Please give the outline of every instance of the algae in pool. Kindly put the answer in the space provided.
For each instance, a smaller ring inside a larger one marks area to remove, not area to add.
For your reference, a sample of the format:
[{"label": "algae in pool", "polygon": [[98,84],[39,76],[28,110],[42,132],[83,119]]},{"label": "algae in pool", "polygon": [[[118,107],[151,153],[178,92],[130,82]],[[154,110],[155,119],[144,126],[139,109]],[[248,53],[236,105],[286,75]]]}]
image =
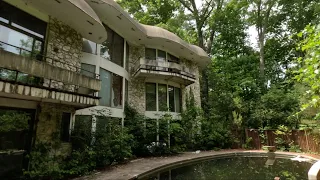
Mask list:
[{"label": "algae in pool", "polygon": [[181,167],[170,169],[164,172],[156,173],[145,179],[150,180],[216,180],[273,180],[277,177],[280,177],[280,180],[308,180],[308,170],[311,168],[312,164],[308,162],[303,162],[293,161],[289,159],[275,159],[273,165],[266,165],[268,158],[262,157],[231,157],[233,158],[216,159],[208,161],[201,162],[196,164],[188,165]]}]

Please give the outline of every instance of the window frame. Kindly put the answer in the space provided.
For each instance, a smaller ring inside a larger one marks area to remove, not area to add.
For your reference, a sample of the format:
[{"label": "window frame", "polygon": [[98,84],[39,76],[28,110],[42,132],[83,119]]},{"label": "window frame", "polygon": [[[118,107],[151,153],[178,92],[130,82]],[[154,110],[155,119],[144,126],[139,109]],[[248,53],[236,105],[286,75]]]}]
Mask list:
[{"label": "window frame", "polygon": [[[45,26],[46,25],[44,34],[43,35],[43,38],[40,37],[34,34],[24,30],[22,28],[24,28],[27,30],[31,31],[33,30],[31,30],[27,28],[12,21],[12,18],[8,18],[8,19],[0,17],[1,18],[8,21],[8,23],[6,23],[2,21],[0,21],[0,25],[1,25],[8,28],[23,34],[32,38],[33,38],[31,50],[30,52],[34,52],[36,41],[38,41],[42,42],[40,53],[41,54],[45,53],[44,52],[46,37],[47,35],[48,23],[32,15],[27,13],[20,9],[5,2],[0,2],[1,3],[3,3],[9,6],[11,6],[11,8],[16,10],[27,14],[33,17],[41,22],[44,22]],[[34,31],[33,32],[37,34],[42,35]],[[18,28],[17,26],[23,27],[21,28]],[[32,57],[32,53],[31,53],[30,57]],[[14,25],[15,24],[17,25]]]},{"label": "window frame", "polygon": [[[159,57],[159,51],[165,52],[165,60],[164,62],[168,62],[173,63],[180,64],[181,60],[180,62],[180,58],[172,54],[167,51],[160,49],[155,48],[145,47],[145,59],[150,61],[151,60],[159,61],[159,62],[163,62],[164,61],[160,61]],[[147,58],[146,54],[146,50],[149,49],[155,50],[155,58],[153,59]],[[173,57],[177,58],[177,61],[171,60],[169,60],[169,56],[173,56]],[[162,56],[161,58],[163,58]]]},{"label": "window frame", "polygon": [[[156,104],[156,109],[155,111],[147,109],[147,93],[146,88],[145,91],[145,111],[158,112],[164,112],[177,113],[181,113],[182,109],[182,88],[175,85],[172,85],[167,83],[149,82],[145,82],[145,87],[146,87],[147,84],[155,84]],[[166,98],[167,110],[165,111],[160,111],[159,94],[159,85],[166,85]],[[173,89],[173,102],[174,108],[173,106],[174,111],[171,111],[170,108],[170,100],[169,87],[172,87]],[[176,100],[176,89],[179,89],[180,91],[178,100]],[[181,111],[177,111],[177,106],[176,102],[179,101],[179,110]]]}]

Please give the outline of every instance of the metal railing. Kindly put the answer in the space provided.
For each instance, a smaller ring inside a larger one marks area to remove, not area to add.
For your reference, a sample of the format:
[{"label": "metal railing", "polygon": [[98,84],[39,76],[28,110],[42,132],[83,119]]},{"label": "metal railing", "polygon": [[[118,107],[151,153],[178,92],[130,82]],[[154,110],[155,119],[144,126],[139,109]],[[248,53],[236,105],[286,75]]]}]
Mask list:
[{"label": "metal railing", "polygon": [[[50,79],[27,74],[18,70],[14,70],[5,68],[0,68],[0,80],[11,83],[19,84],[34,87],[50,90],[54,90],[60,92],[68,93],[77,95],[81,95],[86,97],[99,98],[96,94],[98,93],[91,93],[94,95],[79,93],[80,86],[76,83],[72,84],[64,82],[59,81],[54,79]],[[38,53],[19,47],[0,41],[0,45],[4,44],[19,49],[19,55],[23,56],[23,55],[23,51],[27,51],[29,53],[28,56],[24,56],[33,60],[44,62],[55,67],[59,67],[62,68],[59,66],[55,66],[54,63],[60,63],[65,65],[71,68],[71,67],[75,69],[75,71],[73,72],[89,77],[94,78],[92,77],[94,75],[96,79],[100,79],[100,75],[86,70],[66,62],[61,61],[50,57],[44,56],[42,54]],[[19,75],[21,75],[21,74],[28,77],[27,82],[26,82],[19,80]],[[81,73],[81,71],[92,73],[92,76],[89,76]],[[58,85],[63,87],[62,88],[58,88],[54,87],[53,83],[60,84]],[[50,80],[49,81],[49,83],[45,83],[44,79]],[[51,60],[51,62],[48,62],[47,59]],[[9,77],[11,78],[6,78],[6,75]],[[7,51],[4,48],[3,51]],[[29,81],[30,79],[34,79],[30,81]],[[1,50],[1,46],[0,46],[0,50]]]},{"label": "metal railing", "polygon": [[[93,75],[96,79],[100,79],[100,75],[90,71],[84,69],[80,67],[67,62],[62,61],[58,59],[55,59],[51,57],[46,56],[37,52],[31,51],[24,48],[13,45],[2,41],[0,41],[0,45],[3,44],[19,49],[19,54],[17,55],[22,55],[22,51],[26,51],[31,54],[30,55],[28,58],[32,59],[30,60],[35,60],[47,63],[54,66],[54,62],[55,63],[63,64],[66,68],[67,67],[71,69],[75,69],[74,73],[75,72],[81,74],[81,70],[87,73],[92,74],[92,76],[88,76],[89,77],[93,78]],[[47,62],[49,61],[46,59],[48,59],[52,62]],[[81,75],[83,75],[87,76],[87,75],[83,74]],[[4,51],[6,51],[5,48]],[[1,50],[1,45],[0,48]],[[58,67],[60,66],[55,66]]]},{"label": "metal railing", "polygon": [[[140,61],[136,64],[135,69],[135,74],[137,74],[139,70],[148,70],[152,71],[165,72],[177,74],[185,76],[189,78],[196,79],[195,75],[191,73],[181,70],[177,68],[171,67],[170,66],[158,65],[161,63],[156,63],[155,64],[156,60],[147,60],[146,58],[146,63],[144,64],[140,64]],[[176,64],[180,66],[182,65],[178,64]],[[168,63],[172,63],[174,62],[170,62]],[[164,61],[163,63],[165,63]]]}]

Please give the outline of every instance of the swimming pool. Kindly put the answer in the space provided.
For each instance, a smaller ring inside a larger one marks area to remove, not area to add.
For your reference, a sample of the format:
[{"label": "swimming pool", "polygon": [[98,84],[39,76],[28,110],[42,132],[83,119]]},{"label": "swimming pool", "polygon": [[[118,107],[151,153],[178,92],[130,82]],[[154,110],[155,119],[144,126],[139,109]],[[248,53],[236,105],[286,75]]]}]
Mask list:
[{"label": "swimming pool", "polygon": [[235,154],[224,156],[218,156],[209,158],[194,162],[182,163],[165,169],[165,167],[149,173],[137,179],[150,180],[198,180],[196,179],[205,180],[247,180],[251,179],[266,180],[272,180],[278,177],[282,180],[286,179],[297,180],[308,180],[308,172],[311,167],[316,161],[313,159],[301,159],[306,161],[300,161],[293,155],[278,155],[274,153],[254,153],[250,154],[242,153],[235,153]]}]

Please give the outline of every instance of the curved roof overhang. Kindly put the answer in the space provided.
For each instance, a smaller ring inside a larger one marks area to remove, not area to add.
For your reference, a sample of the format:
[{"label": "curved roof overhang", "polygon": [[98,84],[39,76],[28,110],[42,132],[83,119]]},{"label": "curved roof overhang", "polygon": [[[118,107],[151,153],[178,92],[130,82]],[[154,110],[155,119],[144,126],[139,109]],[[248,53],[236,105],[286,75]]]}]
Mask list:
[{"label": "curved roof overhang", "polygon": [[136,21],[113,0],[85,0],[92,8],[97,14],[102,22],[106,24],[111,28],[121,35],[131,43],[137,45],[141,45],[160,46],[163,48],[167,49],[173,53],[177,54],[180,58],[184,58],[196,62],[199,66],[204,66],[210,62],[210,59],[205,51],[201,48],[197,46],[189,44],[183,40],[173,33],[159,27],[140,24],[140,23]]},{"label": "curved roof overhang", "polygon": [[93,9],[89,6],[85,0],[23,0],[28,5],[32,6],[42,12],[56,18],[61,21],[67,24],[81,34],[85,38],[95,42],[100,43],[104,42],[107,38],[107,33],[99,18]]}]

